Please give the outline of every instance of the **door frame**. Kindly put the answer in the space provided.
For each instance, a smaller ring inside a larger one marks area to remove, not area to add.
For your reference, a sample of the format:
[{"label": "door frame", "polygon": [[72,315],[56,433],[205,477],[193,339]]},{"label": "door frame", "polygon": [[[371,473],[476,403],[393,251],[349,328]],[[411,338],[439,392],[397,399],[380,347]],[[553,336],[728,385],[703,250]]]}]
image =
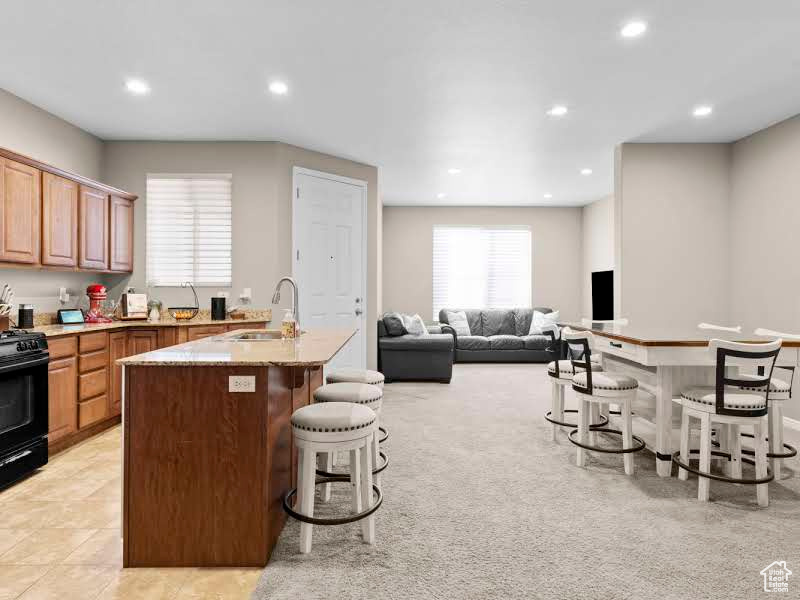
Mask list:
[{"label": "door frame", "polygon": [[368,184],[366,180],[361,180],[298,166],[293,166],[292,177],[292,251],[291,255],[292,271],[292,276],[296,278],[297,272],[297,258],[298,254],[297,239],[297,203],[299,196],[298,180],[301,175],[306,175],[352,185],[361,188],[362,199],[361,204],[361,267],[362,271],[361,284],[362,291],[361,304],[362,308],[361,321],[363,366],[366,367],[368,359],[367,331],[366,327],[368,310],[367,297],[368,293],[367,284],[367,240],[368,236],[367,215]]}]

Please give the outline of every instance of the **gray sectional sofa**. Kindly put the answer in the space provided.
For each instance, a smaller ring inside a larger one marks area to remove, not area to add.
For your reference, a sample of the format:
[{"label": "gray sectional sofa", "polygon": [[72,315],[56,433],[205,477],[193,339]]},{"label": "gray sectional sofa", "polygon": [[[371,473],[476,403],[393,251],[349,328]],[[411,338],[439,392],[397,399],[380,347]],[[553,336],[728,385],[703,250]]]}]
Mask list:
[{"label": "gray sectional sofa", "polygon": [[[534,310],[544,313],[551,313],[552,309],[544,307],[538,307],[533,309],[504,309],[482,310],[449,308],[440,310],[439,321],[443,330],[451,332],[455,339],[455,362],[549,362],[560,357],[560,343],[556,344],[549,335],[528,335]],[[457,335],[448,325],[447,312],[463,311],[466,313],[471,335],[467,336]]]},{"label": "gray sectional sofa", "polygon": [[377,323],[378,329],[378,368],[384,375],[386,384],[395,381],[437,381],[443,383],[449,383],[452,376],[452,367],[454,358],[455,342],[452,333],[442,333],[442,327],[428,326],[429,335],[423,336],[404,335],[394,336],[389,335],[384,321],[380,318]]}]

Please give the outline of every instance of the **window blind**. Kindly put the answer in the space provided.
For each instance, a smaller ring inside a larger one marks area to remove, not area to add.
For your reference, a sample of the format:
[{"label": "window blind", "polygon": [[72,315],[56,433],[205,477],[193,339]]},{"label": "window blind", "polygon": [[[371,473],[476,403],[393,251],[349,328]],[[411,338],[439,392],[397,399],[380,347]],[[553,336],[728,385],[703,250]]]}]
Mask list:
[{"label": "window blind", "polygon": [[177,286],[189,281],[196,286],[226,287],[231,285],[232,262],[231,257],[232,234],[231,219],[231,201],[232,179],[230,174],[182,174],[178,175],[148,174],[146,190],[147,222],[146,229],[146,276],[148,286]]},{"label": "window blind", "polygon": [[493,228],[445,226],[435,226],[433,230],[433,317],[436,321],[441,308],[500,308],[531,307],[531,231],[525,227]]}]

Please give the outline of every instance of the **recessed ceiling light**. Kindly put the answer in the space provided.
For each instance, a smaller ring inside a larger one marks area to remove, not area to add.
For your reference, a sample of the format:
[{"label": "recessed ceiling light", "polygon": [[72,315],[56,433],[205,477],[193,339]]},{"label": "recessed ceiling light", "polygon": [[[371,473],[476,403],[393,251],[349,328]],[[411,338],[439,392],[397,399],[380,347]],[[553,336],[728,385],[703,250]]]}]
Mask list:
[{"label": "recessed ceiling light", "polygon": [[459,168],[449,168],[447,171],[449,174],[454,175],[460,174],[463,171]]},{"label": "recessed ceiling light", "polygon": [[620,36],[627,38],[632,38],[639,37],[647,31],[647,23],[643,21],[632,21],[625,24],[620,31]]},{"label": "recessed ceiling light", "polygon": [[150,91],[150,86],[146,81],[139,79],[134,78],[126,80],[125,85],[126,89],[131,93],[137,95],[147,95]]},{"label": "recessed ceiling light", "polygon": [[711,115],[713,111],[713,107],[709,105],[701,105],[695,107],[692,112],[694,117],[701,118],[706,117]]},{"label": "recessed ceiling light", "polygon": [[442,199],[446,197],[447,195],[446,193],[442,192],[441,192],[436,195],[436,196],[438,199]]},{"label": "recessed ceiling light", "polygon": [[284,95],[288,93],[288,86],[285,82],[281,81],[274,81],[269,84],[269,91],[274,94],[279,95]]},{"label": "recessed ceiling light", "polygon": [[580,174],[586,176],[590,175],[593,173],[592,169],[588,168],[584,168],[580,170]]},{"label": "recessed ceiling light", "polygon": [[548,116],[560,117],[566,115],[568,112],[568,108],[563,105],[555,105],[547,111]]},{"label": "recessed ceiling light", "polygon": [[550,199],[554,196],[550,193],[545,193],[544,195],[543,193],[543,198],[546,199]]}]

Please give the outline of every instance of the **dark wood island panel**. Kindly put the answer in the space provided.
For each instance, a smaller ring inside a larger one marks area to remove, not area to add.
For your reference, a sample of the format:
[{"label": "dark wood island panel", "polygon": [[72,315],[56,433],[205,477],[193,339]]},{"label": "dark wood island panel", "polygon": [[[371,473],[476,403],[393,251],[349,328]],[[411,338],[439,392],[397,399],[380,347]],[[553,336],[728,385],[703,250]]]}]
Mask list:
[{"label": "dark wood island panel", "polygon": [[[293,409],[310,402],[311,394],[322,382],[322,368],[281,366],[128,366],[125,375],[124,444],[123,561],[124,567],[239,566],[265,566],[286,520],[281,500],[292,484],[293,449],[290,420]],[[229,392],[229,375],[255,376],[255,392]]]}]

